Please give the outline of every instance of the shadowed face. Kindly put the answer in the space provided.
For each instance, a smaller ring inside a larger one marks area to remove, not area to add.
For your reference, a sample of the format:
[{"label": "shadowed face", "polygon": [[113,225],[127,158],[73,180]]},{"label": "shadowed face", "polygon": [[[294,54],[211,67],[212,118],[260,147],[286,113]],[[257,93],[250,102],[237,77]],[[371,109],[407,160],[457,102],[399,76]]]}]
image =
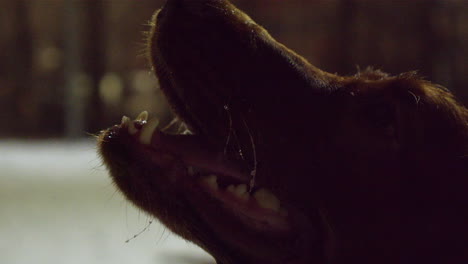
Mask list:
[{"label": "shadowed face", "polygon": [[[464,223],[468,214],[467,210],[458,206],[468,201],[465,194],[467,169],[467,110],[456,103],[448,92],[410,74],[391,77],[379,71],[366,71],[351,77],[342,77],[326,73],[312,66],[304,59],[277,42],[262,28],[225,0],[169,0],[163,9],[155,13],[149,40],[150,58],[163,90],[175,112],[191,133],[176,135],[158,130],[156,122],[143,114],[134,121],[124,118],[121,124],[104,131],[100,138],[100,150],[116,184],[131,201],[159,219],[174,232],[206,249],[220,263],[356,263],[398,263],[424,260],[429,249],[436,249],[443,260],[447,239],[460,244],[468,234],[465,227],[452,227],[448,224]],[[463,252],[451,251],[450,256],[458,261]]]}]

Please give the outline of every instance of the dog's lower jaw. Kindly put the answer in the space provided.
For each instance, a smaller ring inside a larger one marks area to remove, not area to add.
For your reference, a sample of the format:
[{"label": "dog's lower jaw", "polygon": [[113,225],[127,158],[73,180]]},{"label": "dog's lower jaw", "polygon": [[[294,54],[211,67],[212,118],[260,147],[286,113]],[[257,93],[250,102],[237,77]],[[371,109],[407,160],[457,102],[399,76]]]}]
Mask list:
[{"label": "dog's lower jaw", "polygon": [[[216,156],[210,157],[209,145],[204,149],[207,154],[193,153],[195,149],[199,151],[199,145],[191,142],[199,140],[197,135],[166,135],[156,129],[152,132],[151,140],[147,140],[148,129],[155,129],[144,120],[126,121],[101,133],[100,148],[103,157],[111,172],[114,182],[133,203],[156,217],[171,230],[186,239],[196,243],[223,263],[294,263],[308,263],[312,259],[321,259],[321,228],[310,223],[319,221],[292,207],[286,198],[283,205],[268,189],[257,186],[249,193],[246,185],[230,163],[214,162]],[[179,149],[180,142],[185,142],[186,149]]]}]

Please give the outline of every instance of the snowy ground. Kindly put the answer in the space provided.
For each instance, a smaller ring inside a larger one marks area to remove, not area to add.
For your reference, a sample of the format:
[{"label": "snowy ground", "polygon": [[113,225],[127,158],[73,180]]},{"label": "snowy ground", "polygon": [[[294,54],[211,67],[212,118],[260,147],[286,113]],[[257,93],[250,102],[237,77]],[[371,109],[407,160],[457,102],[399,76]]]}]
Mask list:
[{"label": "snowy ground", "polygon": [[[2,140],[0,147],[0,263],[5,264],[60,264],[84,264],[130,263],[135,264],[186,264],[204,264],[213,263],[210,257],[194,246],[178,238],[155,221],[148,226],[151,219],[128,203],[116,190],[110,181],[105,170],[96,154],[94,143],[90,141],[73,142],[53,141],[20,141]],[[140,234],[127,243],[126,240]]]}]

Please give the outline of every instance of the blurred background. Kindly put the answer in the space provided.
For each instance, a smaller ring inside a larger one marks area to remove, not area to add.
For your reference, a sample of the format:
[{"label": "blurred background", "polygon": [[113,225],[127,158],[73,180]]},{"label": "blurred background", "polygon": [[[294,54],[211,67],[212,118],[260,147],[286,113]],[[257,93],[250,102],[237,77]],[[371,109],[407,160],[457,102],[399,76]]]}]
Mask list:
[{"label": "blurred background", "polygon": [[[93,135],[119,121],[123,114],[134,117],[144,109],[168,123],[172,118],[155,78],[149,70],[145,55],[144,32],[148,30],[147,22],[154,11],[164,3],[159,0],[0,0],[0,263],[211,263],[211,259],[199,249],[176,238],[151,218],[128,204],[112,184],[97,155]],[[412,1],[316,0],[233,0],[236,4],[269,30],[273,36],[307,58],[315,65],[327,71],[347,75],[354,74],[358,67],[372,66],[393,74],[416,70],[427,79],[445,86],[455,93],[461,102],[468,104],[468,9],[467,0]]]}]

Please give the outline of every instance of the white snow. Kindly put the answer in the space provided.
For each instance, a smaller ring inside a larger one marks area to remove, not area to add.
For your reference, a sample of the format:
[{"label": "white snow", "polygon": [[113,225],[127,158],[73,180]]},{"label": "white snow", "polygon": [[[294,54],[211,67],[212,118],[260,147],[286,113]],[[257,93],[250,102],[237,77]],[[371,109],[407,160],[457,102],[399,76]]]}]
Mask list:
[{"label": "white snow", "polygon": [[[58,141],[20,141],[2,140],[0,147],[0,264],[54,264],[71,263],[104,264],[133,263],[137,264],[190,263],[213,263],[212,258],[195,246],[178,238],[155,221],[146,229],[151,218],[128,203],[112,184],[97,154],[94,142],[86,140],[76,142]],[[141,234],[127,243],[125,241],[143,230]]]}]

